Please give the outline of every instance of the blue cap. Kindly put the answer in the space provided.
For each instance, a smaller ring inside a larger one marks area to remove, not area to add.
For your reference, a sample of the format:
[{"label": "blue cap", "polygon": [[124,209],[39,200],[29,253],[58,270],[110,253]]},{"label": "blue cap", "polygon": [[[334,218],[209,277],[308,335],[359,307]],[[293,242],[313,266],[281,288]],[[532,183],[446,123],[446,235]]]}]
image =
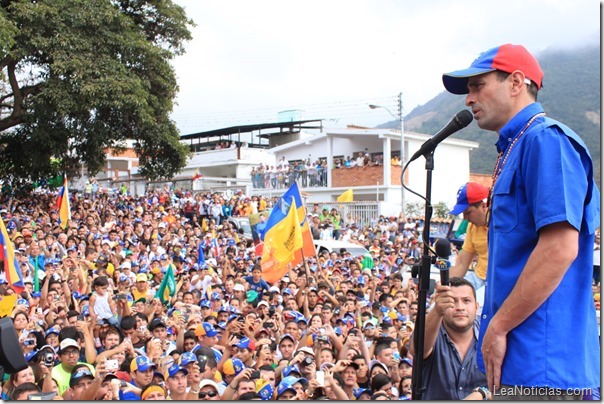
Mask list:
[{"label": "blue cap", "polygon": [[119,278],[119,282],[121,283],[122,282],[129,281],[130,279],[130,277],[124,274],[121,274]]},{"label": "blue cap", "polygon": [[293,295],[292,290],[289,288],[284,288],[282,293],[285,295],[286,294]]},{"label": "blue cap", "polygon": [[353,395],[358,399],[361,395],[365,393],[369,394],[369,396],[372,396],[373,394],[372,390],[371,390],[367,388],[359,388],[357,389],[353,389]]},{"label": "blue cap", "polygon": [[16,228],[16,224],[12,221],[10,221],[7,226],[8,229],[11,230]]},{"label": "blue cap", "polygon": [[334,327],[334,331],[336,335],[343,335],[342,331],[340,327]]},{"label": "blue cap", "polygon": [[308,385],[308,381],[307,379],[303,377],[287,376],[285,377],[284,377],[282,381],[284,381],[289,384],[293,386],[295,384],[299,382],[305,386]]},{"label": "blue cap", "polygon": [[57,329],[52,327],[45,332],[45,337],[47,337],[51,334],[54,334],[59,335],[60,333],[61,332]]},{"label": "blue cap", "polygon": [[75,291],[72,294],[72,295],[75,299],[79,299],[81,296],[81,294],[79,292]]},{"label": "blue cap", "polygon": [[229,307],[227,306],[222,306],[218,309],[218,313],[225,312],[230,312]]},{"label": "blue cap", "polygon": [[268,382],[266,382],[264,386],[257,391],[257,393],[260,397],[263,400],[268,401],[266,400],[271,400],[274,392],[274,389],[272,385]]},{"label": "blue cap", "polygon": [[222,329],[222,330],[226,330],[226,328],[227,322],[223,321],[218,323],[217,323],[216,327]]},{"label": "blue cap", "polygon": [[33,298],[37,298],[41,297],[41,295],[42,293],[38,291],[39,292],[35,292],[31,293],[31,295]]},{"label": "blue cap", "polygon": [[[240,349],[248,349],[248,348],[253,350],[255,347],[253,342],[248,337],[244,337],[237,343],[233,345]],[[251,344],[251,348],[250,346]]]},{"label": "blue cap", "polygon": [[196,335],[200,336],[204,336],[212,337],[216,336],[219,332],[215,330],[215,329],[211,323],[206,322],[202,322],[202,324],[196,328]]},{"label": "blue cap", "polygon": [[169,377],[173,377],[180,371],[184,372],[185,375],[188,375],[188,370],[177,363],[174,363],[173,365],[168,368],[167,375]]},{"label": "blue cap", "polygon": [[39,351],[37,350],[33,350],[25,355],[25,358],[27,362],[29,362],[34,359],[37,355]]},{"label": "blue cap", "polygon": [[295,394],[296,392],[295,388],[284,380],[282,380],[279,384],[277,388],[277,396],[278,396],[282,395],[285,391],[289,390],[293,390]]},{"label": "blue cap", "polygon": [[210,308],[211,306],[211,304],[209,300],[201,300],[200,303],[200,307]]},{"label": "blue cap", "polygon": [[221,296],[220,293],[216,292],[213,292],[211,295],[211,300],[221,300]]},{"label": "blue cap", "polygon": [[283,378],[289,376],[292,372],[297,373],[300,375],[302,375],[302,374],[298,366],[296,365],[292,365],[290,366],[286,366],[282,371]]},{"label": "blue cap", "polygon": [[165,254],[161,254],[159,258],[159,260],[167,260],[168,258],[169,257]]},{"label": "blue cap", "polygon": [[140,356],[136,357],[131,365],[131,371],[135,370],[138,371],[142,371],[144,372],[151,368],[157,368],[157,367],[150,358],[149,358],[145,356]]},{"label": "blue cap", "polygon": [[180,366],[185,366],[190,363],[197,362],[197,358],[196,355],[191,352],[184,352],[180,357]]}]

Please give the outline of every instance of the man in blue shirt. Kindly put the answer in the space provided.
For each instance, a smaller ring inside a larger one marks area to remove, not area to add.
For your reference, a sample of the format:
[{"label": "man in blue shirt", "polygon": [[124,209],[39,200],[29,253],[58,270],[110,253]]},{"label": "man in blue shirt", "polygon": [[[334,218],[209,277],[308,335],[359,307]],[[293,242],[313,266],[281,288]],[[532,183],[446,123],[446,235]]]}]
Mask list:
[{"label": "man in blue shirt", "polygon": [[[594,234],[600,222],[600,193],[594,181],[592,159],[582,139],[568,127],[546,116],[537,100],[537,93],[542,87],[543,73],[536,59],[523,46],[507,44],[482,52],[469,68],[442,75],[445,89],[455,94],[466,94],[466,104],[470,107],[480,128],[499,133],[497,148],[500,154],[495,167],[488,217],[488,267],[484,308],[481,318],[479,365],[486,373],[489,388],[495,391],[494,398],[512,395],[519,398],[571,395],[582,396],[581,391],[570,392],[566,389],[590,389],[600,385],[598,327],[591,289]],[[523,386],[522,394],[511,386]]]}]

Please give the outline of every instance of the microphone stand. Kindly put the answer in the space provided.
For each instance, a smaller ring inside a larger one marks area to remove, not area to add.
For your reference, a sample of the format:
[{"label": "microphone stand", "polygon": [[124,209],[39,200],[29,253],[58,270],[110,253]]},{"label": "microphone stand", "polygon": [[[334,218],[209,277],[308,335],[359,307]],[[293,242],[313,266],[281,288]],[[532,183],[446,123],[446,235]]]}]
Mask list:
[{"label": "microphone stand", "polygon": [[432,211],[431,199],[432,177],[432,172],[434,168],[433,150],[423,156],[426,158],[425,168],[426,170],[426,193],[425,216],[423,234],[423,253],[419,272],[418,295],[418,309],[413,339],[414,341],[415,355],[413,363],[412,376],[413,391],[412,392],[412,400],[421,400],[423,392],[425,388],[422,384],[422,379],[424,348],[425,331],[426,309],[427,295],[429,291],[430,281],[430,270],[432,258],[429,254],[430,230]]}]

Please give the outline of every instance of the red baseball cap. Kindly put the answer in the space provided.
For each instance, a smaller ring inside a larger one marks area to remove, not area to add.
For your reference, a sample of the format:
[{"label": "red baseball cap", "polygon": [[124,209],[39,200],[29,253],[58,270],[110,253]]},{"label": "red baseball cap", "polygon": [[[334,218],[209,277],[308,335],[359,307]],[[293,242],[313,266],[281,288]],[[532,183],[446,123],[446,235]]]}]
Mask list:
[{"label": "red baseball cap", "polygon": [[512,73],[517,70],[522,71],[526,77],[536,84],[538,89],[542,88],[542,83],[544,75],[536,58],[525,48],[521,45],[505,44],[482,52],[472,63],[469,68],[448,73],[443,74],[443,83],[447,91],[456,94],[467,94],[468,90],[467,86],[468,78],[497,70]]},{"label": "red baseball cap", "polygon": [[482,201],[488,198],[489,188],[475,182],[468,182],[461,187],[458,191],[457,198],[457,202],[453,209],[449,212],[453,215],[457,215],[463,212],[471,205]]}]

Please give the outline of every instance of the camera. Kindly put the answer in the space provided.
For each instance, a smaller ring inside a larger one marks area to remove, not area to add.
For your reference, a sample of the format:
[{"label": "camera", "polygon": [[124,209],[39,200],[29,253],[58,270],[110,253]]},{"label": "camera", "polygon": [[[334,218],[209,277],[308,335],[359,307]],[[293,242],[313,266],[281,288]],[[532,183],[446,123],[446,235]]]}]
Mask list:
[{"label": "camera", "polygon": [[271,322],[263,322],[263,328],[270,329],[274,327],[274,324]]},{"label": "camera", "polygon": [[50,367],[54,365],[54,354],[50,352],[45,352],[42,358],[42,362],[45,366]]},{"label": "camera", "polygon": [[304,358],[304,359],[301,363],[302,366],[309,366],[313,363],[313,359],[310,357],[308,356]]},{"label": "camera", "polygon": [[23,345],[27,347],[28,346],[35,346],[36,344],[36,339],[34,338],[28,338],[23,341]]},{"label": "camera", "polygon": [[269,309],[269,316],[271,317],[275,314],[276,310],[274,306],[270,306]]}]

